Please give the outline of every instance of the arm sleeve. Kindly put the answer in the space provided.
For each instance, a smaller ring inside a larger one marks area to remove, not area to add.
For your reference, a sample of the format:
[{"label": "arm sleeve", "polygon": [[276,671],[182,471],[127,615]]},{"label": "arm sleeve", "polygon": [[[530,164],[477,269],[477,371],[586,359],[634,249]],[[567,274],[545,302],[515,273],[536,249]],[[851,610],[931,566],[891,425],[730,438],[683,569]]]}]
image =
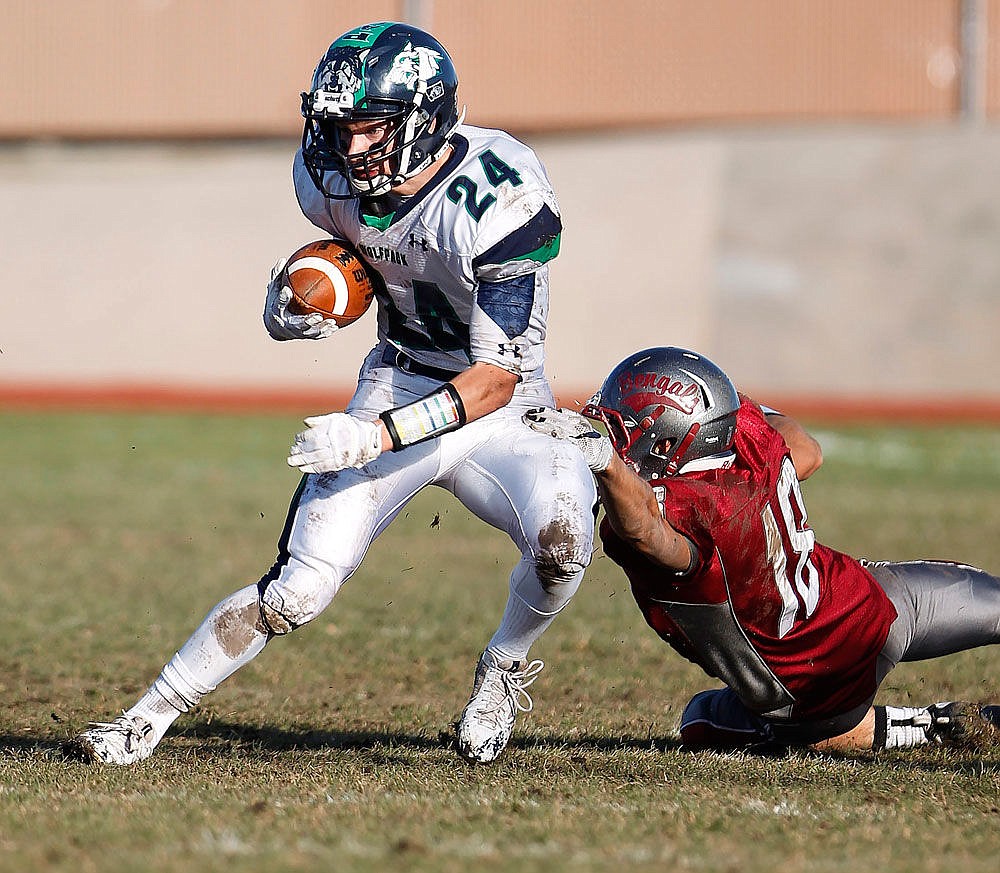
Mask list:
[{"label": "arm sleeve", "polygon": [[530,216],[526,220],[473,258],[472,265],[477,291],[470,327],[470,350],[473,361],[484,361],[520,375],[538,368],[543,363],[543,348],[548,310],[548,262],[558,254],[562,225],[550,192],[536,190],[507,204],[509,214]]}]

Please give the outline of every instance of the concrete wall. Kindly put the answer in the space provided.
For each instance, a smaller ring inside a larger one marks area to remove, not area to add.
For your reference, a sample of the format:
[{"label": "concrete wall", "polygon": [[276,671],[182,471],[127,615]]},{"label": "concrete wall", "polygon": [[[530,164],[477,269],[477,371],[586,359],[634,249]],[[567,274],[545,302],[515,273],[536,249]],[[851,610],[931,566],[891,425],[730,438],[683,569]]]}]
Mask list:
[{"label": "concrete wall", "polygon": [[[999,408],[1000,331],[1000,131],[980,126],[840,127],[659,131],[620,135],[531,137],[559,192],[565,223],[563,252],[554,263],[549,372],[562,398],[583,400],[617,360],[638,347],[669,342],[706,351],[757,395],[885,399],[951,408],[966,402]],[[0,403],[53,390],[78,398],[126,388],[260,395],[260,391],[342,397],[374,335],[374,312],[325,343],[274,343],[259,324],[270,263],[319,234],[297,211],[289,174],[292,140],[251,145],[104,145],[30,144],[0,148],[0,264]]]},{"label": "concrete wall", "polygon": [[90,0],[0,0],[5,49],[0,60],[0,264],[0,403],[23,398],[148,397],[153,389],[216,404],[235,397],[342,399],[373,336],[373,315],[324,345],[273,343],[260,328],[259,312],[270,263],[319,234],[299,216],[288,170],[300,126],[298,95],[329,42],[351,26],[377,19],[409,20],[436,33],[455,57],[472,123],[508,127],[537,146],[560,195],[566,229],[562,254],[554,264],[549,372],[564,399],[583,399],[617,359],[638,346],[672,342],[707,351],[757,393],[904,402],[951,410],[997,407],[1000,196],[996,120],[1000,115],[1000,0],[622,0],[516,0],[495,4],[439,0]]}]

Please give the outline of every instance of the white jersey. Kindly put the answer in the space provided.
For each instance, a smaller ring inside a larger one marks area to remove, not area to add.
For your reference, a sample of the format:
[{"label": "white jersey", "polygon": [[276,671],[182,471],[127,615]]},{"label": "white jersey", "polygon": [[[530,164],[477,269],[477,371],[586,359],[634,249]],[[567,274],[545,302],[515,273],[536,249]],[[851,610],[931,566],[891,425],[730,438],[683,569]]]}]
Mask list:
[{"label": "white jersey", "polygon": [[[521,376],[522,382],[542,378],[548,302],[548,261],[558,253],[561,223],[555,196],[543,168],[533,150],[504,132],[460,125],[450,140],[454,152],[427,186],[411,198],[393,198],[392,194],[375,201],[325,198],[315,187],[298,152],[294,164],[294,184],[300,207],[310,221],[333,236],[347,240],[383,279],[385,287],[377,291],[379,340],[428,366],[458,372],[479,361],[492,364]],[[348,194],[347,182],[337,173],[328,173],[324,183],[333,194]]]}]

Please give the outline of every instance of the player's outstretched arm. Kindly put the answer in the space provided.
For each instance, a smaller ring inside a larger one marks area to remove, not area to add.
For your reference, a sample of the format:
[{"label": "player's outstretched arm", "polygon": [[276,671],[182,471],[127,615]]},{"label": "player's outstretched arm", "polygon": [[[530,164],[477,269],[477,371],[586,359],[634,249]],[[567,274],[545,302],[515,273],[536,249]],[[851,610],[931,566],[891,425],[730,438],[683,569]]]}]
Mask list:
[{"label": "player's outstretched arm", "polygon": [[798,479],[802,482],[817,471],[823,462],[822,448],[817,440],[813,437],[794,419],[784,414],[773,412],[767,412],[766,417],[769,424],[780,433],[789,449]]},{"label": "player's outstretched arm", "polygon": [[615,454],[605,470],[595,474],[599,491],[608,521],[617,534],[634,549],[650,560],[676,572],[688,571],[697,560],[697,553],[692,543],[663,519],[652,488]]},{"label": "player's outstretched arm", "polygon": [[386,451],[395,451],[454,430],[503,406],[510,400],[518,377],[490,364],[475,364],[437,390],[414,402],[382,413],[377,420],[371,421],[340,412],[306,419],[307,428],[296,436],[288,457],[288,464],[308,473],[325,473],[365,465]]},{"label": "player's outstretched arm", "polygon": [[397,451],[419,442],[436,437],[461,427],[502,407],[510,401],[518,380],[516,375],[494,365],[479,362],[460,373],[436,390],[412,403],[383,412],[379,417],[381,421],[383,450]]},{"label": "player's outstretched arm", "polygon": [[683,572],[691,568],[697,557],[693,544],[663,519],[658,503],[650,485],[625,464],[614,451],[609,439],[598,432],[587,418],[575,412],[564,409],[555,410],[540,408],[528,411],[524,416],[525,423],[534,430],[571,443],[579,449],[595,477],[609,523],[618,535],[634,549],[649,559],[672,570]]}]

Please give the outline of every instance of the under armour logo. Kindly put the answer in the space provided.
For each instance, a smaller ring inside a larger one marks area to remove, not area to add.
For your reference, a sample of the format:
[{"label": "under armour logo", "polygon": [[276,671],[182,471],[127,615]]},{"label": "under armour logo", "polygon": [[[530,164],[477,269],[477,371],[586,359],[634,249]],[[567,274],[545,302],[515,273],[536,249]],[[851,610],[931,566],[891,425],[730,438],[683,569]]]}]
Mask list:
[{"label": "under armour logo", "polygon": [[521,349],[519,344],[512,342],[498,344],[499,350],[501,355],[507,355],[519,359],[522,357]]},{"label": "under armour logo", "polygon": [[417,239],[412,232],[409,237],[409,247],[414,248],[420,246],[425,253],[428,249],[428,244],[425,238]]}]

